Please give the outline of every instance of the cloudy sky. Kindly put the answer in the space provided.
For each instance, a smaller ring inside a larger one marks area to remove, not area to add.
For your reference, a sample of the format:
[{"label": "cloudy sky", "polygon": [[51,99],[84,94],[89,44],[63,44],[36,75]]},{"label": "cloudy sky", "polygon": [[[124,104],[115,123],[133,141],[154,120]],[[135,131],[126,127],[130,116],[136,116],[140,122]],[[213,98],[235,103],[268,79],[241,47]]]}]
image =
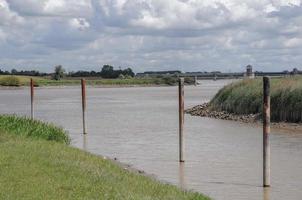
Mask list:
[{"label": "cloudy sky", "polygon": [[52,71],[55,65],[62,64],[68,71],[77,70],[99,70],[103,64],[125,67],[131,66],[137,72],[148,70],[160,70],[179,69],[185,71],[207,71],[217,70],[229,72],[242,71],[247,64],[252,64],[256,70],[271,71],[278,71],[295,67],[302,68],[302,0],[0,0],[0,68],[5,70],[18,69],[34,69],[42,71]]}]

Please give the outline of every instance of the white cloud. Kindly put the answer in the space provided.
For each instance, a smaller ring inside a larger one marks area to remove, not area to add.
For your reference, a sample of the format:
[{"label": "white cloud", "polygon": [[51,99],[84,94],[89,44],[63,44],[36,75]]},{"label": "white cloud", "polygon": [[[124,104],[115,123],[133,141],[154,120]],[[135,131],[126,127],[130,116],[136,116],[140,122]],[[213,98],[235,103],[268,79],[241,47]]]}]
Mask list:
[{"label": "white cloud", "polygon": [[65,1],[63,0],[52,0],[50,1],[46,1],[43,8],[43,11],[47,13],[54,13],[59,11],[66,10],[67,6]]},{"label": "white cloud", "polygon": [[284,43],[285,47],[289,48],[300,47],[302,46],[302,38],[290,38],[292,39],[285,40]]},{"label": "white cloud", "polygon": [[10,9],[9,4],[5,1],[7,0],[0,0],[0,25],[13,25],[22,23],[23,21],[22,17],[21,17]]},{"label": "white cloud", "polygon": [[89,28],[90,26],[89,22],[86,22],[88,21],[84,18],[74,18],[70,20],[70,22],[71,26],[79,30],[84,30]]},{"label": "white cloud", "polygon": [[9,2],[12,8],[16,11],[22,15],[29,16],[43,16],[64,17],[87,17],[91,15],[92,11],[90,0],[49,0],[9,0]]},{"label": "white cloud", "polygon": [[14,65],[23,66],[41,66],[41,70],[52,70],[52,65],[60,63],[69,68],[79,69],[84,66],[98,67],[103,64],[108,63],[119,66],[125,66],[130,65],[140,72],[146,69],[181,69],[185,71],[202,70],[239,70],[247,64],[254,64],[258,70],[281,70],[289,66],[301,67],[302,53],[302,9],[301,0],[202,0],[60,0],[0,0],[0,64],[10,68]]}]

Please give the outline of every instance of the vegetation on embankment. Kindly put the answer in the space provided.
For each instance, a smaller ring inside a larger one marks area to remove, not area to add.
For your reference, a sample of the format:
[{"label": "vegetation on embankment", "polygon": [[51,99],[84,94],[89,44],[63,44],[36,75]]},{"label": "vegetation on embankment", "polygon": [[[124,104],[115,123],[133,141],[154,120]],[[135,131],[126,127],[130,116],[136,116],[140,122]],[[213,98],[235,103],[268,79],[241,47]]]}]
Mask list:
[{"label": "vegetation on embankment", "polygon": [[174,186],[158,182],[148,177],[123,169],[111,160],[107,160],[100,157],[66,145],[68,136],[62,129],[40,122],[14,116],[0,116],[0,199],[84,199],[94,199],[147,200],[151,199],[158,200],[165,199],[204,200],[208,198],[196,193],[181,190]]},{"label": "vegetation on embankment", "polygon": [[[159,77],[157,78],[128,78],[118,79],[120,78],[114,79],[87,79],[86,82],[88,85],[103,86],[101,85],[108,86],[132,86],[141,85],[145,86],[162,85],[170,86],[177,85],[178,77]],[[0,86],[28,86],[31,78],[34,80],[35,86],[62,86],[79,85],[81,81],[81,78],[74,78],[55,80],[51,79],[48,77],[38,77],[22,76],[0,75]],[[194,84],[194,78],[186,78],[185,81],[186,84]]]},{"label": "vegetation on embankment", "polygon": [[47,124],[36,120],[32,120],[28,118],[20,117],[18,117],[14,115],[0,115],[0,130],[6,132],[24,137],[28,137],[33,138],[59,142],[60,143],[68,144],[70,143],[70,139],[65,131],[61,128],[57,127],[52,124]]},{"label": "vegetation on embankment", "polygon": [[[244,80],[230,84],[221,89],[210,102],[210,110],[215,111],[225,111],[230,113],[242,115],[253,114],[258,114],[262,112],[263,87],[261,77],[256,79]],[[302,122],[302,76],[295,76],[293,77],[271,78],[271,120],[277,122],[285,121],[286,122]]]},{"label": "vegetation on embankment", "polygon": [[0,80],[0,85],[3,86],[11,86],[18,87],[22,85],[21,79],[19,77],[13,76],[2,76],[2,77],[0,76],[1,77]]}]

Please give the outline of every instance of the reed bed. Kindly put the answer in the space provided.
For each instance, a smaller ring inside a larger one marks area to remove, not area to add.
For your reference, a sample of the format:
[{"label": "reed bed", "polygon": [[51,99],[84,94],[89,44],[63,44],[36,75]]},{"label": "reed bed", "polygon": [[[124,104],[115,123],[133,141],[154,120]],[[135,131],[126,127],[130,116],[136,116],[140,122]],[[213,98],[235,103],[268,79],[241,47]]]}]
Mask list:
[{"label": "reed bed", "polygon": [[[243,80],[226,86],[220,90],[210,102],[210,108],[213,110],[222,111],[226,111],[230,113],[239,114],[257,114],[262,112],[262,97],[263,99],[262,78],[256,78],[258,79]],[[277,122],[302,122],[302,76],[291,76],[293,77],[271,78],[271,120]]]}]

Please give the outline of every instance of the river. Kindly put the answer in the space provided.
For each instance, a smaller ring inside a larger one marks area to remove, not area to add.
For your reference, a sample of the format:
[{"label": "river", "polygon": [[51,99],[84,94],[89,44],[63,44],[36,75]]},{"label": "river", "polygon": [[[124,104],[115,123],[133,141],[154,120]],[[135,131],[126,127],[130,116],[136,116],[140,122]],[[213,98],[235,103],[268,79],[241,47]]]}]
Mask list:
[{"label": "river", "polygon": [[[174,184],[184,188],[204,193],[215,199],[222,200],[236,199],[236,200],[283,199],[298,200],[302,199],[302,133],[294,133],[277,130],[272,130],[271,137],[271,188],[263,190],[262,185],[262,130],[259,126],[236,122],[189,116],[185,115],[185,163],[180,165],[178,161],[178,102],[177,87],[145,87],[109,88],[87,87],[87,137],[82,136],[81,93],[79,86],[56,88],[36,88],[35,117],[41,120],[55,123],[68,131],[72,139],[72,145],[86,150],[93,153],[115,158],[147,173],[154,175],[160,180]],[[0,88],[0,114],[5,113],[23,115],[29,115],[30,111],[29,88],[9,89]],[[187,108],[210,100],[220,88],[232,80],[222,80],[216,81],[209,80],[200,82],[199,86],[185,86],[185,107]]]}]

